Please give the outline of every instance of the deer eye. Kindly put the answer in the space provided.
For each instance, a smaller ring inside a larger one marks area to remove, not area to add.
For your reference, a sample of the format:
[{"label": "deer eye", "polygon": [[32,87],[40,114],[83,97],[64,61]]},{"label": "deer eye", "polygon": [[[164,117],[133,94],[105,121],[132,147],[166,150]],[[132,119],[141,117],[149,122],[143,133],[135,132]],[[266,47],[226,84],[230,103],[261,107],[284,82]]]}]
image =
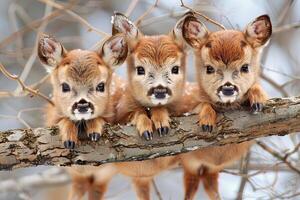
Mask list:
[{"label": "deer eye", "polygon": [[66,83],[62,83],[61,87],[62,85],[62,92],[65,92],[63,93],[68,92],[71,90],[69,85]]},{"label": "deer eye", "polygon": [[249,71],[249,65],[248,64],[244,64],[241,68],[240,71],[243,73],[248,73]]},{"label": "deer eye", "polygon": [[145,75],[145,70],[142,66],[138,66],[137,68],[136,66],[137,75]]},{"label": "deer eye", "polygon": [[100,92],[104,92],[105,90],[105,84],[102,82],[98,84],[96,88],[96,91]]},{"label": "deer eye", "polygon": [[178,74],[179,72],[179,66],[173,66],[171,70],[172,74]]},{"label": "deer eye", "polygon": [[215,72],[215,70],[211,65],[207,65],[206,68],[206,72],[207,74],[211,74]]}]

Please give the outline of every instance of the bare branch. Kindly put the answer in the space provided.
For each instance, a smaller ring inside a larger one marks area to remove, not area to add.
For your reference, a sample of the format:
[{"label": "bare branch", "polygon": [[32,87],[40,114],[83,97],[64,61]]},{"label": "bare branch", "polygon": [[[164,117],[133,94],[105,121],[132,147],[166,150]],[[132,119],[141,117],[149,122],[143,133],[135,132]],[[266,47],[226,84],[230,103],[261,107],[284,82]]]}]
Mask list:
[{"label": "bare branch", "polygon": [[241,177],[241,181],[239,189],[237,195],[236,200],[242,200],[243,198],[245,187],[248,180],[247,174],[248,174],[250,159],[251,154],[249,151],[246,156],[241,161],[241,168],[240,173],[244,175],[245,176]]},{"label": "bare branch", "polygon": [[181,7],[183,7],[194,12],[195,13],[200,16],[207,20],[209,22],[219,27],[224,30],[226,30],[226,28],[221,24],[210,18],[202,13],[199,12],[195,10],[190,7],[185,5],[183,1],[184,0],[180,0],[181,4]]},{"label": "bare branch", "polygon": [[149,7],[148,11],[147,9],[145,13],[144,11],[144,14],[139,17],[135,22],[136,25],[139,26],[143,19],[148,15],[158,6],[159,0],[155,0],[155,3],[150,7]]},{"label": "bare branch", "polygon": [[273,32],[274,34],[279,33],[286,31],[293,30],[291,29],[296,29],[300,28],[300,22],[294,22],[296,23],[287,24],[282,26],[276,27],[274,28]]},{"label": "bare branch", "polygon": [[196,122],[198,117],[194,115],[190,116],[178,117],[172,119],[171,126],[172,130],[169,136],[164,138],[159,138],[156,134],[152,141],[145,141],[140,138],[137,133],[135,127],[130,126],[106,125],[102,140],[97,143],[83,142],[73,151],[65,149],[59,138],[58,132],[56,128],[45,128],[29,129],[5,131],[0,133],[0,170],[5,170],[40,165],[60,165],[67,166],[75,164],[79,164],[98,165],[109,162],[114,162],[140,160],[145,160],[163,156],[168,156],[190,151],[209,146],[216,146],[253,140],[260,137],[275,135],[284,135],[300,131],[300,97],[292,97],[288,98],[278,98],[269,100],[262,114],[252,115],[248,110],[243,109],[231,112],[220,113],[218,118],[217,127],[214,132],[210,134],[201,132]]},{"label": "bare branch", "polygon": [[82,24],[88,27],[88,31],[93,31],[103,36],[108,36],[108,34],[98,29],[93,26],[80,16],[74,12],[70,10],[70,9],[59,4],[54,2],[55,1],[45,0],[37,0],[39,1],[47,4],[56,8],[64,11],[68,14],[76,19]]},{"label": "bare branch", "polygon": [[139,1],[140,0],[132,0],[127,9],[125,13],[126,16],[129,17],[133,11]]},{"label": "bare branch", "polygon": [[288,156],[284,156],[280,155],[281,154],[277,152],[273,149],[264,143],[260,141],[255,142],[263,149],[275,157],[283,162],[291,169],[300,175],[300,169],[296,168],[292,163],[287,160]]},{"label": "bare branch", "polygon": [[287,97],[289,96],[287,92],[282,85],[280,85],[277,83],[272,79],[267,76],[263,73],[261,74],[261,78],[267,82],[272,86],[279,92],[280,92],[283,97]]},{"label": "bare branch", "polygon": [[34,96],[38,96],[49,102],[50,104],[54,105],[54,104],[48,97],[41,93],[37,90],[35,90],[25,85],[23,81],[17,76],[9,73],[1,63],[0,64],[0,71],[8,78],[12,80],[13,80],[17,81],[19,85],[21,85],[23,91],[27,92]]},{"label": "bare branch", "polygon": [[[29,30],[37,28],[42,25],[44,21],[49,21],[54,19],[62,14],[64,12],[61,10],[57,10],[40,19],[35,20],[29,24],[28,24],[24,27],[17,31],[13,33],[0,42],[0,49],[5,47],[7,45],[14,41],[17,37],[23,34]],[[65,9],[70,8],[73,6],[72,0],[71,2],[64,7]]]}]

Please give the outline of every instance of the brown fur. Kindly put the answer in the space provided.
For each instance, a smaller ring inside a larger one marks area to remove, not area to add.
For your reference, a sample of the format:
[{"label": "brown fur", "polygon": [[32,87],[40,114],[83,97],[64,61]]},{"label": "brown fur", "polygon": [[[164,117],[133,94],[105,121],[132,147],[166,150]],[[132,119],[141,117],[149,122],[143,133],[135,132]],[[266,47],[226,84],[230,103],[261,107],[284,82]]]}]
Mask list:
[{"label": "brown fur", "polygon": [[[83,131],[89,136],[95,133],[101,135],[104,124],[108,122],[113,123],[117,101],[124,92],[124,88],[122,84],[122,80],[113,74],[113,66],[120,64],[124,61],[124,51],[127,55],[127,45],[123,40],[123,35],[112,36],[105,41],[102,47],[101,53],[83,50],[73,50],[68,53],[61,44],[53,38],[44,34],[39,43],[38,54],[42,63],[51,70],[51,78],[53,89],[53,99],[55,106],[49,105],[46,109],[47,126],[51,126],[58,125],[61,137],[63,141],[72,141],[77,144],[79,141],[79,126],[77,125],[80,120],[76,119],[76,114],[73,110],[74,104],[80,99],[84,99],[93,105],[93,111],[89,119],[85,119]],[[72,188],[69,199],[81,199],[87,191],[90,200],[102,199],[106,190],[108,182],[115,173],[114,166],[108,164],[97,168],[89,167],[73,167],[68,170],[72,178]],[[67,83],[71,89],[68,91],[62,91],[62,83]],[[95,91],[99,83],[104,83],[104,90]],[[101,179],[97,178],[99,175]]]},{"label": "brown fur", "polygon": [[[185,72],[185,54],[181,40],[175,40],[173,33],[169,35],[151,36],[144,36],[138,29],[134,30],[128,28],[136,28],[126,17],[120,14],[116,14],[114,18],[114,22],[113,28],[114,32],[119,31],[129,32],[130,40],[129,50],[130,52],[127,59],[128,75],[128,82],[123,96],[119,101],[117,108],[117,121],[123,123],[131,122],[135,125],[140,135],[145,131],[149,131],[153,132],[153,128],[157,129],[163,127],[169,127],[169,115],[178,115],[185,111],[189,111],[185,107],[175,112],[174,105],[180,101],[184,92]],[[132,182],[136,192],[137,198],[145,200],[150,199],[150,187],[153,177],[161,172],[178,164],[178,157],[163,157],[155,159],[144,161],[127,162],[115,163],[118,172],[132,178]],[[136,75],[136,66],[141,65],[147,70],[150,69],[159,74],[161,70],[170,70],[170,62],[174,62],[174,59],[178,64],[182,78],[175,79],[171,88],[172,92],[172,96],[167,104],[157,106],[152,104],[146,95],[148,91],[138,79]],[[137,35],[131,35],[131,33],[137,33]],[[125,27],[119,26],[120,24],[125,25]],[[149,112],[146,108],[150,108]]]},{"label": "brown fur", "polygon": [[208,41],[205,45],[206,47],[210,48],[209,55],[214,59],[218,61],[222,62],[226,65],[238,60],[243,59],[245,53],[243,49],[246,44],[245,40],[244,35],[239,32],[231,30],[224,32],[214,32],[216,33],[210,35]]},{"label": "brown fur", "polygon": [[[95,53],[86,51],[78,50],[74,50],[69,53],[63,59],[57,68],[53,71],[51,76],[53,88],[53,100],[56,106],[49,106],[46,112],[47,116],[47,125],[50,126],[57,124],[62,128],[61,132],[63,141],[70,139],[77,142],[77,133],[76,128],[74,124],[65,114],[66,110],[69,106],[69,100],[63,101],[62,100],[60,92],[61,88],[60,87],[62,80],[68,80],[74,84],[79,85],[91,85],[104,74],[106,78],[106,84],[109,86],[110,85],[111,80],[112,72],[109,68],[102,64],[103,62],[99,56]],[[112,104],[108,100],[110,95],[107,95],[105,98],[95,99],[95,104],[98,108],[100,117],[95,118],[91,120],[87,121],[88,130],[101,130],[105,120],[106,121],[111,122],[113,114],[114,113]],[[70,125],[64,125],[64,123],[68,123]],[[73,132],[71,135],[67,132]],[[109,90],[108,86],[107,88]]]},{"label": "brown fur", "polygon": [[148,59],[153,66],[158,67],[163,67],[168,58],[177,58],[180,51],[181,53],[182,51],[178,45],[174,42],[174,39],[169,36],[163,35],[160,36],[145,36],[143,40],[142,38],[138,43],[133,52],[137,57],[139,59]]},{"label": "brown fur", "polygon": [[[268,16],[263,16],[258,18],[248,26],[245,32],[228,30],[209,33],[206,29],[193,15],[186,18],[183,24],[183,36],[187,42],[194,48],[195,60],[195,64],[197,73],[198,91],[193,93],[198,95],[199,104],[194,110],[199,113],[199,121],[200,125],[215,125],[216,121],[216,113],[213,109],[222,110],[234,109],[246,101],[250,101],[250,107],[256,103],[264,104],[266,100],[266,95],[258,82],[260,70],[260,56],[263,46],[267,41],[271,34],[271,24]],[[180,155],[184,171],[185,199],[193,199],[197,191],[200,180],[202,180],[206,192],[211,199],[220,199],[218,192],[218,173],[225,167],[229,165],[238,159],[247,152],[252,143],[250,141],[238,144],[232,144],[219,147],[210,147]],[[233,83],[238,89],[239,95],[233,102],[227,103],[222,102],[217,95],[218,88],[229,81]],[[245,73],[239,70],[245,63],[250,65],[250,71]],[[206,69],[208,65],[214,68],[214,73],[207,73]]]}]

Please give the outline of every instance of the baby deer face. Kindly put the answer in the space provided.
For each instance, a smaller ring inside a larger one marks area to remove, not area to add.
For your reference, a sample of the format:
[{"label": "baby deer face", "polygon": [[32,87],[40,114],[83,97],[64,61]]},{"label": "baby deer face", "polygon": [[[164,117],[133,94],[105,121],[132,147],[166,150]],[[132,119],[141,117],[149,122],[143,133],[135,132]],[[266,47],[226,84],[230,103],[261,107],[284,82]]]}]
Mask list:
[{"label": "baby deer face", "polygon": [[55,104],[63,115],[75,121],[82,120],[82,119],[87,120],[100,116],[104,113],[108,105],[110,93],[109,94],[110,83],[113,67],[114,66],[123,62],[127,55],[127,45],[122,35],[117,35],[110,38],[105,42],[99,52],[96,52],[84,50],[73,50],[68,53],[61,44],[53,38],[44,34],[39,41],[38,55],[41,61],[51,72],[51,77],[53,88],[53,96]]},{"label": "baby deer face", "polygon": [[123,15],[117,12],[113,18],[113,33],[126,33],[128,41],[130,53],[127,60],[129,85],[131,93],[136,100],[144,106],[148,106],[151,107],[159,105],[165,105],[170,103],[179,98],[183,90],[185,79],[185,58],[186,56],[184,52],[182,39],[181,35],[182,21],[177,24],[174,29],[169,35],[149,36],[144,36],[138,28],[128,19]]},{"label": "baby deer face", "polygon": [[197,72],[197,78],[200,86],[207,94],[213,102],[226,103],[232,103],[241,101],[249,89],[256,82],[259,77],[260,67],[260,54],[264,46],[270,38],[272,32],[272,28],[270,20],[266,14],[257,18],[246,27],[245,32],[233,30],[227,30],[209,33],[204,25],[193,16],[190,16],[185,19],[183,26],[183,36],[187,42],[194,48]]}]

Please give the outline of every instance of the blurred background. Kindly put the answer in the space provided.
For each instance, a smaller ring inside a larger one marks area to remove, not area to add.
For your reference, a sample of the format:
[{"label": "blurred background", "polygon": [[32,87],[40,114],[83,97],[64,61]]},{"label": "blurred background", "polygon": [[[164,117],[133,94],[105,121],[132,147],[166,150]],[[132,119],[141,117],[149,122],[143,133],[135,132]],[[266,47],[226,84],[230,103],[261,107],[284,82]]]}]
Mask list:
[{"label": "blurred background", "polygon": [[[111,16],[115,10],[124,13],[137,23],[142,32],[149,35],[158,34],[165,34],[169,32],[183,13],[188,10],[181,5],[181,0],[57,0],[0,0],[0,63],[12,74],[17,74],[26,85],[38,90],[47,96],[51,97],[51,89],[46,72],[38,60],[36,52],[37,36],[43,32],[53,35],[68,49],[80,48],[85,49],[91,49],[111,31]],[[295,96],[300,94],[300,36],[300,1],[294,0],[199,0],[183,0],[184,5],[204,14],[222,24],[228,29],[236,29],[243,30],[247,24],[261,14],[269,14],[273,24],[273,35],[269,44],[265,49],[262,60],[262,85],[271,97]],[[253,146],[250,153],[232,167],[224,170],[220,177],[220,192],[223,199],[300,199],[300,153],[298,149],[300,141],[299,135],[295,133],[284,137],[270,137],[261,139],[275,152],[286,159],[277,158],[257,145]],[[0,199],[6,200],[15,199],[65,199],[69,188],[69,178],[61,168],[49,167],[37,167],[17,170],[9,172],[0,171]],[[15,81],[9,79],[0,73],[0,131],[9,129],[37,127],[43,126],[43,106],[48,102],[41,98],[29,96]],[[152,199],[183,199],[182,171],[178,168],[164,173],[154,179],[157,189],[152,191]],[[128,178],[116,176],[110,184],[106,199],[136,199]],[[188,80],[194,81],[194,75],[193,56],[190,51],[188,66]],[[210,31],[215,31],[221,28],[201,18]],[[206,198],[201,185],[197,197],[202,199]],[[125,65],[116,70],[121,75],[125,75]]]}]

